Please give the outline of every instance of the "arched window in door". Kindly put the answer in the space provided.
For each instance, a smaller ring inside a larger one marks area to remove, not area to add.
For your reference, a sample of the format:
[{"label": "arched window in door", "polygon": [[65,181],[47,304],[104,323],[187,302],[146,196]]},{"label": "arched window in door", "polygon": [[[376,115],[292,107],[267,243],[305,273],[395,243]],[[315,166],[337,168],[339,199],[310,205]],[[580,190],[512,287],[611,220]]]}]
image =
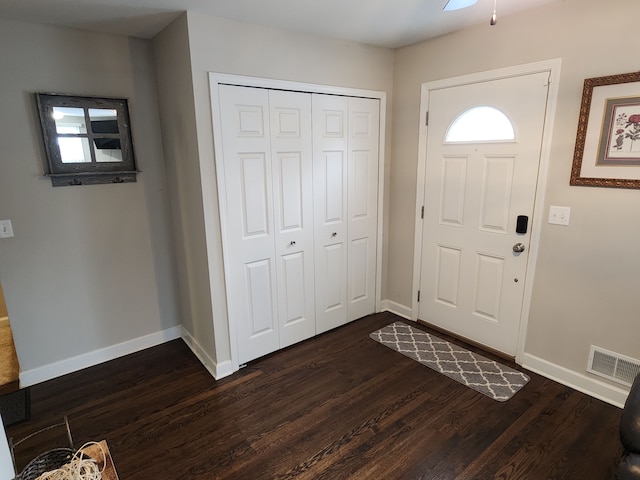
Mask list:
[{"label": "arched window in door", "polygon": [[445,138],[445,143],[489,142],[494,142],[511,141],[515,140],[515,131],[512,123],[504,113],[494,107],[488,106],[477,106],[469,109],[460,114],[452,123],[448,129]]}]

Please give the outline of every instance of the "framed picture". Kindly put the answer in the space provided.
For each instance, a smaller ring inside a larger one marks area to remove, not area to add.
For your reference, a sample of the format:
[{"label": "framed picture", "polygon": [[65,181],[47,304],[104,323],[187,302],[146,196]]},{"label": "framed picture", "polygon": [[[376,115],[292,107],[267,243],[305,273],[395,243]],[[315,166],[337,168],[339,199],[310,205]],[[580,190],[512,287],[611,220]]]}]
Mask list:
[{"label": "framed picture", "polygon": [[570,184],[574,185],[621,188],[640,188],[640,72],[585,79]]}]

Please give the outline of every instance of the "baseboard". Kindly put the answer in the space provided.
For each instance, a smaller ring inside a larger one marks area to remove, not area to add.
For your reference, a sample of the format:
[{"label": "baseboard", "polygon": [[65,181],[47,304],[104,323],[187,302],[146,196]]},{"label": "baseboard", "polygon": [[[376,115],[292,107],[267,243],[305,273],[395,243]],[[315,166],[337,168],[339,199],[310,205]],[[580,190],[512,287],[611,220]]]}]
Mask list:
[{"label": "baseboard", "polygon": [[151,347],[176,339],[181,337],[181,326],[176,326],[158,332],[133,339],[111,346],[73,357],[40,367],[22,372],[20,374],[20,386],[25,387],[33,385],[111,360]]},{"label": "baseboard", "polygon": [[183,326],[182,328],[182,338],[195,355],[203,365],[216,380],[219,380],[234,373],[231,360],[219,364],[206,353],[195,339]]},{"label": "baseboard", "polygon": [[410,321],[412,316],[412,311],[410,307],[405,306],[390,300],[381,300],[381,311],[388,311],[404,318]]},{"label": "baseboard", "polygon": [[525,368],[564,385],[610,404],[622,408],[628,395],[629,391],[608,384],[584,374],[567,369],[535,356],[525,353],[522,359],[522,366]]}]

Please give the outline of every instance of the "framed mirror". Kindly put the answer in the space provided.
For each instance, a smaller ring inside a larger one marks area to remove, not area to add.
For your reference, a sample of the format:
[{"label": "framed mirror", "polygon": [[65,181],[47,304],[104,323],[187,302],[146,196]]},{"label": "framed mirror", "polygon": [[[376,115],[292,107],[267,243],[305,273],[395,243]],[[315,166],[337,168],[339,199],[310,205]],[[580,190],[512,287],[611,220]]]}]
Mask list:
[{"label": "framed mirror", "polygon": [[36,95],[49,171],[47,173],[54,186],[135,182],[137,171],[134,155],[127,99],[107,98],[38,93]]}]

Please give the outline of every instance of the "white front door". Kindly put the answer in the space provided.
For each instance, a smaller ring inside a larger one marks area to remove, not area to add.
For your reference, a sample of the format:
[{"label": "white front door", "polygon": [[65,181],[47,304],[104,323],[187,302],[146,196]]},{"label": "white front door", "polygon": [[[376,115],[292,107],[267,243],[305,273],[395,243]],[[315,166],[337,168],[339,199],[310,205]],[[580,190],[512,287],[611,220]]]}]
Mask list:
[{"label": "white front door", "polygon": [[[532,225],[548,90],[549,72],[544,72],[434,90],[429,93],[429,124],[427,129],[426,166],[420,285],[419,318],[438,327],[509,355],[516,354]],[[500,140],[491,140],[491,131],[484,128],[501,123],[495,119],[474,121],[473,115],[484,112],[492,113],[513,127],[513,138]],[[446,140],[447,134],[456,124],[462,135]],[[466,129],[462,127],[467,120],[471,123]],[[482,110],[476,107],[491,107]]]}]

